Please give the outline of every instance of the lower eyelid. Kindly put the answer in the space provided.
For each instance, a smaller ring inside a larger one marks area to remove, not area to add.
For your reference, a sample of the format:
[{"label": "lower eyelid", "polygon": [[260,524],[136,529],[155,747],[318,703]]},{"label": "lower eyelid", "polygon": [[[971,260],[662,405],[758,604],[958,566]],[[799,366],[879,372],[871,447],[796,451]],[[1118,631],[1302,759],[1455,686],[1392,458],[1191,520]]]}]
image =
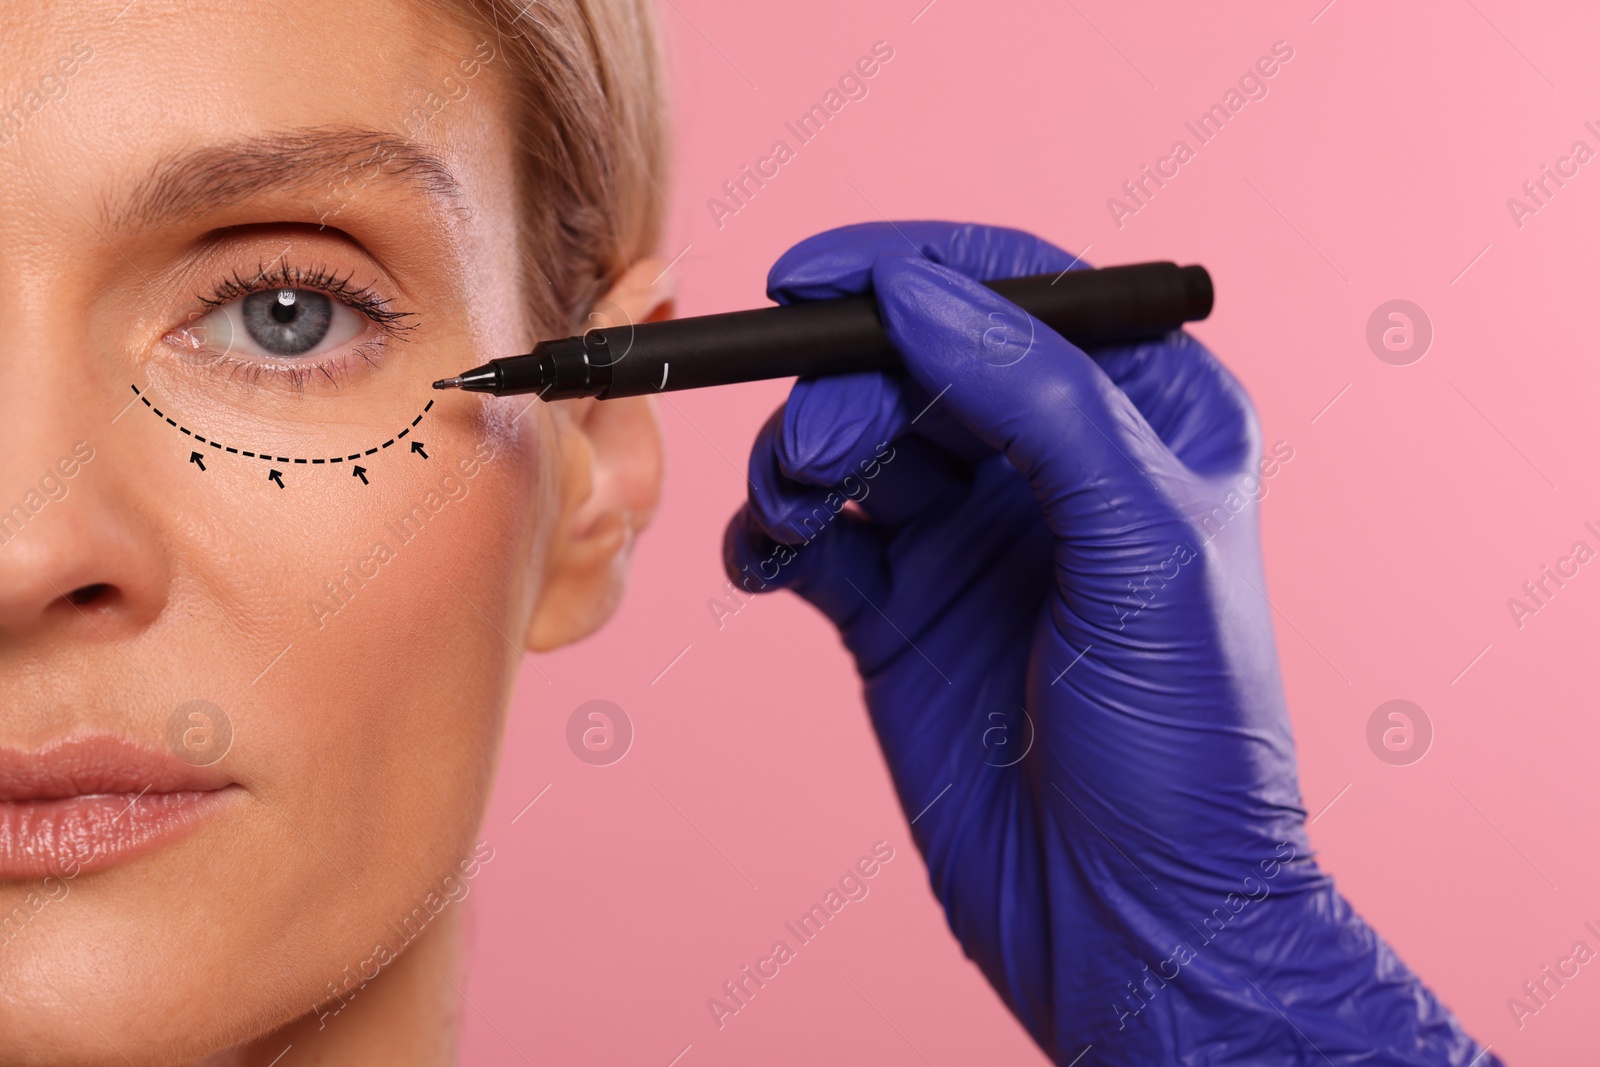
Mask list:
[{"label": "lower eyelid", "polygon": [[376,369],[382,360],[390,339],[380,334],[354,346],[313,359],[286,359],[230,355],[211,355],[202,350],[196,353],[196,362],[227,381],[259,388],[275,382],[297,393],[320,381],[336,388],[348,383],[352,375]]}]

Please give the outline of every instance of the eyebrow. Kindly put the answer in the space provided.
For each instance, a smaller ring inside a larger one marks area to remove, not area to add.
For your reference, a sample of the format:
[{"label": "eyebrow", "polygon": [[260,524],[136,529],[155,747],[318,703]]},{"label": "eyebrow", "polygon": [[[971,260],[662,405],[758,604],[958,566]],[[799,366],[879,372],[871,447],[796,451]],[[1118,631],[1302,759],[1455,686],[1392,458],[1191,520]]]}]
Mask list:
[{"label": "eyebrow", "polygon": [[105,207],[103,214],[109,226],[118,229],[158,228],[194,215],[235,205],[267,192],[303,190],[323,220],[336,216],[368,186],[399,183],[442,201],[459,212],[465,210],[465,194],[443,159],[416,142],[378,130],[350,127],[313,127],[261,135],[233,142],[170,153],[160,158],[126,195]]}]

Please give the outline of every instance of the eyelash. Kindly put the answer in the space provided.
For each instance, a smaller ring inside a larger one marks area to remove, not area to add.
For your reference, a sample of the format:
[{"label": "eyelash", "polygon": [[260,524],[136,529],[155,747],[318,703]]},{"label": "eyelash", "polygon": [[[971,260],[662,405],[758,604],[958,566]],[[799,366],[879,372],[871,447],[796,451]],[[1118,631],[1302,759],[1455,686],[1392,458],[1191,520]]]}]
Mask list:
[{"label": "eyelash", "polygon": [[[414,313],[397,310],[370,285],[352,285],[354,271],[344,274],[322,266],[306,269],[282,263],[269,269],[263,264],[249,281],[235,272],[217,284],[211,296],[196,296],[209,312],[255,292],[272,289],[297,289],[319,291],[357,312],[380,329],[379,335],[361,343],[344,353],[325,357],[316,362],[270,363],[218,354],[205,361],[213,367],[229,368],[229,380],[241,379],[257,385],[264,374],[279,376],[297,392],[303,392],[307,380],[319,373],[337,387],[351,357],[358,356],[369,365],[376,365],[376,358],[390,340],[406,340],[406,334],[417,326]],[[204,359],[204,352],[193,354]]]}]

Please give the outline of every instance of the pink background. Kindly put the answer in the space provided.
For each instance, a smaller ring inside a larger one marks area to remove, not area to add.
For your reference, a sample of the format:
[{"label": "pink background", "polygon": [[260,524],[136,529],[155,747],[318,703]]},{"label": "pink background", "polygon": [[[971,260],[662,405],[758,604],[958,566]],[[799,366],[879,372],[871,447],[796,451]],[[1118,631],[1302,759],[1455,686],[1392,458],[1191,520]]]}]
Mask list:
[{"label": "pink background", "polygon": [[[910,0],[769,5],[673,0],[662,7],[673,59],[679,154],[666,259],[689,247],[675,268],[683,314],[760,305],[766,268],[791,243],[822,228],[881,217],[979,220],[1030,229],[1101,264],[1165,258],[1208,265],[1220,290],[1215,315],[1195,329],[1252,390],[1269,440],[1294,446],[1264,505],[1268,574],[1315,845],[1346,893],[1479,1037],[1513,1064],[1569,1064],[1592,1052],[1600,967],[1587,967],[1519,1030],[1505,1002],[1569,950],[1600,915],[1593,636],[1600,628],[1600,563],[1589,565],[1519,631],[1505,602],[1600,523],[1593,236],[1600,217],[1600,161],[1590,163],[1519,230],[1505,201],[1600,125],[1599,8],[1581,2],[1306,0],[1219,5],[1011,4]],[[850,665],[824,620],[786,593],[753,602],[718,630],[706,602],[719,593],[721,528],[742,497],[748,443],[787,385],[771,383],[674,396],[661,406],[670,459],[663,510],[639,549],[629,600],[602,635],[523,672],[485,837],[498,849],[471,897],[464,1063],[631,1063],[644,1065],[1044,1063],[948,934],[871,736]],[[705,1003],[880,838],[897,858],[737,1016],[716,1028]],[[776,139],[880,38],[896,51],[869,89],[719,230],[705,202]],[[1171,144],[1279,39],[1295,57],[1145,208],[1116,227],[1105,201]],[[594,697],[618,702],[637,729],[631,752],[612,767],[580,763],[564,741],[568,714]],[[1366,745],[1367,717],[1391,698],[1415,700],[1435,726],[1432,751],[1410,767],[1382,763]],[[1420,304],[1436,331],[1426,358],[1403,368],[1378,361],[1364,339],[1368,315],[1395,297]]]}]

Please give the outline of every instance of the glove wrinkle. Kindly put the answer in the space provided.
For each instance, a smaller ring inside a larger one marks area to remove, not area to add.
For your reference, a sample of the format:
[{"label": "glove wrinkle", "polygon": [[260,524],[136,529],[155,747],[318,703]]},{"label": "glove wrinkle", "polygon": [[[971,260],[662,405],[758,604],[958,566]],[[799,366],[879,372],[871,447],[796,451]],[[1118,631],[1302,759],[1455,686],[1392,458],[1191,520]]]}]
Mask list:
[{"label": "glove wrinkle", "polygon": [[1259,546],[1261,428],[1243,387],[1189,334],[1085,353],[978,282],[1002,276],[1084,268],[1074,256],[1022,231],[974,224],[913,221],[848,226],[800,241],[769,272],[768,293],[781,303],[871,291],[905,370],[802,380],[757,437],[750,460],[750,500],[730,522],[723,553],[731,580],[759,571],[763,589],[792,588],[836,625],[859,670],[873,730],[952,934],[1041,1048],[1058,1063],[1089,1067],[1501,1067],[1342,897],[1311,851]]}]

